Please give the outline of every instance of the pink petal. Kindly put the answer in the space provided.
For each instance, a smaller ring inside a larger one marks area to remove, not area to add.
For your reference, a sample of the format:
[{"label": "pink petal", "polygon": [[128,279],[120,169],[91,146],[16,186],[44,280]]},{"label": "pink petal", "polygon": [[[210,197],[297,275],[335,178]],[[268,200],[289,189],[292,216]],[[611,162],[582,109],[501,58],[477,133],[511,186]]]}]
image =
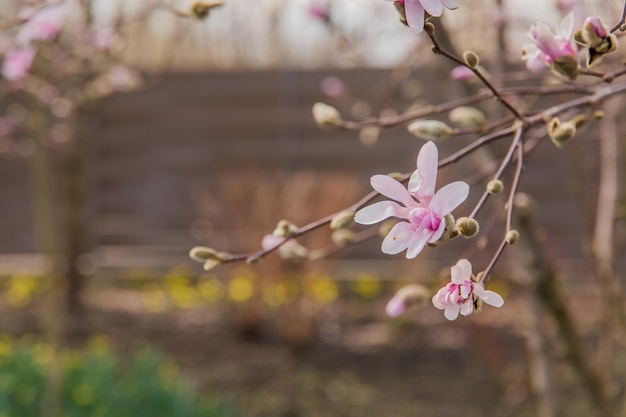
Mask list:
[{"label": "pink petal", "polygon": [[423,31],[424,21],[424,9],[421,4],[418,0],[405,0],[405,12],[407,20],[408,25],[414,32],[419,33]]},{"label": "pink petal", "polygon": [[408,246],[416,227],[406,222],[399,222],[392,228],[383,241],[382,246],[382,252],[391,255],[397,254],[405,250]]},{"label": "pink petal", "polygon": [[441,220],[439,226],[435,232],[433,234],[430,239],[428,243],[434,243],[438,241],[441,237],[445,231],[446,226],[446,222],[442,219]]},{"label": "pink petal", "polygon": [[424,228],[417,228],[413,234],[408,245],[408,249],[406,255],[406,259],[412,259],[416,257],[423,249],[433,233],[432,229]]},{"label": "pink petal", "polygon": [[387,315],[394,318],[398,317],[405,313],[406,309],[406,305],[402,297],[393,296],[389,301],[386,306],[385,310]]},{"label": "pink petal", "polygon": [[371,177],[370,182],[373,188],[382,195],[391,199],[403,203],[407,208],[416,203],[407,190],[400,182],[386,175],[375,175]]},{"label": "pink petal", "polygon": [[451,212],[467,199],[470,189],[469,185],[461,181],[456,181],[445,186],[438,190],[430,202],[429,207],[434,213],[440,217],[443,217]]},{"label": "pink petal", "polygon": [[485,303],[494,307],[499,307],[503,306],[504,302],[503,298],[495,292],[490,290],[485,290],[481,284],[474,283],[474,294],[484,301]]},{"label": "pink petal", "polygon": [[445,308],[444,315],[447,319],[451,321],[454,320],[458,317],[461,307],[459,304],[450,304]]},{"label": "pink petal", "polygon": [[443,9],[443,5],[441,1],[442,0],[420,0],[421,3],[423,7],[427,12],[433,16],[437,17],[442,15]]},{"label": "pink petal", "polygon": [[360,224],[369,225],[377,223],[390,217],[407,218],[409,210],[392,201],[382,201],[363,208],[356,212],[354,220]]},{"label": "pink petal", "polygon": [[411,193],[421,201],[425,199],[430,200],[435,193],[435,189],[438,169],[438,150],[436,145],[432,141],[428,141],[420,150],[417,159],[417,169],[410,179],[408,188]]}]

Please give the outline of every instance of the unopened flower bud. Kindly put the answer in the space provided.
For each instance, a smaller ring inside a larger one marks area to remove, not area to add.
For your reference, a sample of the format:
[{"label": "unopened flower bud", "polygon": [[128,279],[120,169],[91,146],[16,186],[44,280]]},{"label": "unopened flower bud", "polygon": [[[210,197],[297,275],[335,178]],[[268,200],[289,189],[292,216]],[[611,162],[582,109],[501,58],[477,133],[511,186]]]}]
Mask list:
[{"label": "unopened flower bud", "polygon": [[189,255],[191,258],[199,262],[205,262],[209,260],[213,260],[221,262],[227,261],[231,258],[230,254],[223,252],[219,252],[212,248],[206,247],[198,246],[191,249]]},{"label": "unopened flower bud", "polygon": [[606,116],[605,115],[604,111],[600,110],[597,110],[593,112],[593,116],[594,118],[600,120],[598,119],[602,119]]},{"label": "unopened flower bud", "polygon": [[576,132],[576,128],[575,123],[570,121],[566,122],[561,122],[558,118],[554,117],[548,124],[548,134],[555,146],[559,147],[563,147],[566,142],[573,138]]},{"label": "unopened flower bud", "polygon": [[425,32],[431,36],[435,34],[435,25],[430,22],[425,22],[423,27],[424,31]]},{"label": "unopened flower bud", "polygon": [[585,114],[581,113],[573,117],[570,121],[570,122],[574,123],[577,132],[578,132],[583,129],[586,125],[588,121],[588,116]]},{"label": "unopened flower bud", "polygon": [[209,271],[213,270],[213,269],[221,264],[222,264],[222,262],[218,260],[213,259],[209,259],[205,261],[203,265],[203,269],[208,272]]},{"label": "unopened flower bud", "polygon": [[280,220],[277,225],[276,229],[272,233],[273,236],[280,237],[284,237],[286,238],[291,236],[298,231],[298,227],[286,220]]},{"label": "unopened flower bud", "polygon": [[479,229],[479,223],[475,219],[468,217],[460,217],[456,222],[456,227],[461,235],[467,238],[473,237],[478,233]]},{"label": "unopened flower bud", "polygon": [[518,239],[519,237],[519,232],[516,230],[512,229],[507,232],[506,237],[505,239],[507,243],[511,245],[515,243]]},{"label": "unopened flower bud", "polygon": [[492,179],[492,180],[488,182],[486,187],[487,191],[491,194],[498,194],[503,191],[504,187],[504,186],[501,180],[497,179]]},{"label": "unopened flower bud", "polygon": [[446,123],[436,120],[417,120],[408,125],[407,130],[417,137],[426,140],[438,141],[446,138],[453,133],[453,129],[449,127]]},{"label": "unopened flower bud", "polygon": [[210,11],[215,8],[223,6],[223,1],[216,0],[212,1],[197,1],[192,4],[191,9],[191,15],[199,19],[203,19],[207,17]]},{"label": "unopened flower bud", "polygon": [[316,122],[320,127],[327,128],[335,128],[340,126],[342,122],[341,116],[337,109],[329,105],[320,102],[316,102],[313,106],[312,110],[314,118]]},{"label": "unopened flower bud", "polygon": [[354,242],[355,235],[353,231],[346,229],[339,229],[332,232],[331,239],[333,243],[340,247],[344,247]]},{"label": "unopened flower bud", "polygon": [[462,106],[456,108],[449,113],[449,118],[451,122],[455,123],[464,127],[474,127],[481,126],[485,124],[487,120],[485,114],[481,111],[472,107]]},{"label": "unopened flower bud", "polygon": [[412,284],[401,288],[389,301],[386,306],[386,312],[388,316],[395,318],[400,316],[405,313],[406,309],[411,305],[418,302],[429,300],[432,294],[424,286]]},{"label": "unopened flower bud", "polygon": [[296,241],[292,239],[287,242],[278,248],[278,252],[281,258],[288,260],[295,261],[306,259],[308,255],[308,249]]},{"label": "unopened flower bud", "polygon": [[346,210],[339,213],[333,217],[330,223],[330,228],[333,230],[342,229],[350,227],[354,222],[354,218],[355,212],[351,210]]},{"label": "unopened flower bud", "polygon": [[407,26],[408,26],[407,18],[406,17],[405,6],[404,1],[394,1],[394,5],[396,9],[400,16],[399,17],[400,22]]},{"label": "unopened flower bud", "polygon": [[375,144],[378,140],[380,135],[380,126],[369,125],[371,126],[366,126],[362,128],[359,132],[359,139],[363,145],[367,146],[371,146]]},{"label": "unopened flower bud", "polygon": [[470,68],[475,69],[478,67],[479,63],[479,57],[475,52],[468,50],[463,53],[463,59],[464,61]]}]

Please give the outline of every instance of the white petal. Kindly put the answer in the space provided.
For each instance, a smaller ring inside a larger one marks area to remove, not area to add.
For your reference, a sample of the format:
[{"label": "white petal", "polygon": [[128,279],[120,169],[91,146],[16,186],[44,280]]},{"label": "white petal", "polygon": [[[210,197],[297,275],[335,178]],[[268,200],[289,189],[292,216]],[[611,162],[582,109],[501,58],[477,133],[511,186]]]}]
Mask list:
[{"label": "white petal", "polygon": [[472,300],[468,299],[467,301],[463,302],[461,306],[460,313],[461,315],[466,316],[471,315],[474,310],[474,305]]},{"label": "white petal", "polygon": [[361,209],[355,213],[355,222],[366,225],[374,224],[391,217],[407,218],[409,210],[392,201],[381,201]]},{"label": "white petal", "polygon": [[[435,193],[435,189],[438,170],[438,149],[434,142],[430,141],[423,145],[419,152],[417,159],[417,169],[412,176],[408,188],[411,193],[423,202],[428,203],[424,199],[430,200]],[[417,175],[417,178],[412,178]]]},{"label": "white petal", "polygon": [[574,25],[574,15],[573,11],[572,11],[565,16],[560,23],[559,28],[558,30],[560,35],[565,39],[569,39],[572,33]]},{"label": "white petal", "polygon": [[416,257],[423,249],[431,236],[433,231],[427,228],[417,228],[413,234],[410,240],[406,256],[407,259],[412,259]]},{"label": "white petal", "polygon": [[398,181],[386,175],[375,175],[371,177],[370,182],[373,188],[382,195],[389,198],[402,203],[408,207],[415,204],[415,202],[404,185],[403,185]]},{"label": "white petal", "polygon": [[494,307],[502,307],[504,303],[503,299],[500,295],[493,291],[484,289],[481,284],[474,283],[474,294],[484,301],[485,303]]},{"label": "white petal", "polygon": [[442,0],[442,2],[446,8],[453,10],[459,7],[459,3],[458,0]]},{"label": "white petal", "polygon": [[447,306],[444,312],[444,316],[450,321],[454,320],[458,317],[460,310],[461,306],[460,305],[455,303],[456,304],[451,304]]},{"label": "white petal", "polygon": [[443,5],[441,1],[442,0],[420,0],[421,3],[423,7],[427,12],[433,16],[437,17],[442,15],[443,9]]},{"label": "white petal", "polygon": [[466,200],[469,194],[470,186],[464,182],[460,181],[456,181],[445,186],[438,190],[428,205],[435,214],[441,217],[451,213],[453,210]]},{"label": "white petal", "polygon": [[414,226],[407,222],[399,222],[392,228],[383,241],[382,246],[382,252],[391,255],[397,254],[407,249],[412,236],[415,230]]},{"label": "white petal", "polygon": [[[466,259],[460,259],[455,266],[458,267],[457,271],[457,275],[456,277],[458,282],[455,281],[455,283],[461,284],[466,280],[470,280],[472,272],[472,266],[470,262]],[[452,276],[454,281],[455,276],[453,271]]]}]

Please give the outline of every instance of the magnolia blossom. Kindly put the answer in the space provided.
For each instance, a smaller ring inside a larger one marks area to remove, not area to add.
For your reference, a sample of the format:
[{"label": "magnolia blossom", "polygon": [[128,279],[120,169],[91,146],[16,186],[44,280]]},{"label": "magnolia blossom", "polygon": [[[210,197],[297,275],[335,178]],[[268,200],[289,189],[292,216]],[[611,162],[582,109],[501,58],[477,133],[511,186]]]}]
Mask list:
[{"label": "magnolia blossom", "polygon": [[434,142],[428,142],[421,149],[417,158],[417,168],[411,177],[407,188],[392,177],[384,175],[376,175],[371,178],[371,185],[377,192],[395,201],[382,201],[361,209],[354,215],[357,223],[368,225],[377,223],[390,217],[394,217],[406,220],[396,223],[382,242],[382,251],[387,254],[397,254],[407,249],[406,258],[411,259],[416,257],[423,249],[427,243],[436,243],[442,236],[446,227],[445,216],[449,214],[465,200],[469,193],[469,186],[465,182],[459,181],[448,184],[435,193],[435,189],[438,166],[438,150]]},{"label": "magnolia blossom", "polygon": [[422,32],[424,26],[425,12],[432,16],[438,17],[442,15],[444,7],[452,10],[458,8],[458,0],[395,0],[405,5],[405,12],[407,23],[412,30],[417,33]]},{"label": "magnolia blossom", "polygon": [[65,3],[57,5],[45,7],[33,14],[27,22],[23,24],[16,36],[16,41],[24,46],[36,40],[41,40],[46,41],[55,38],[61,30],[67,11],[67,7]]},{"label": "magnolia blossom", "polygon": [[433,305],[440,310],[444,310],[445,317],[449,320],[454,320],[458,317],[459,313],[464,316],[469,316],[474,310],[475,306],[475,302],[478,298],[487,304],[496,307],[501,307],[504,303],[503,298],[496,292],[484,289],[483,284],[472,280],[472,264],[466,259],[461,259],[451,269],[451,282],[437,292],[432,299]]},{"label": "magnolia blossom", "polygon": [[574,21],[574,17],[573,13],[569,13],[561,22],[555,34],[547,25],[540,22],[531,26],[529,34],[532,44],[525,44],[522,55],[522,59],[526,61],[527,68],[532,71],[537,71],[548,65],[552,64],[557,59],[567,56],[577,57],[577,47],[572,37]]},{"label": "magnolia blossom", "polygon": [[12,50],[6,53],[4,59],[0,72],[4,78],[10,81],[17,81],[23,79],[28,75],[36,54],[36,49],[32,46],[27,46],[22,48]]}]

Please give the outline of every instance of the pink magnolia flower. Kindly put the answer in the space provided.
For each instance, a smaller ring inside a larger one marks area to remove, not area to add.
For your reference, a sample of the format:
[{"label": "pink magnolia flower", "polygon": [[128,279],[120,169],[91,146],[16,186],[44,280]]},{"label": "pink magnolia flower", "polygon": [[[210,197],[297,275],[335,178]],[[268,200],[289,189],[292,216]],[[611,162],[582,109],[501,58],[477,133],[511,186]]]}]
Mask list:
[{"label": "pink magnolia flower", "polygon": [[472,264],[466,259],[461,259],[451,269],[451,282],[437,292],[432,299],[433,305],[440,310],[444,310],[444,316],[449,320],[454,320],[458,317],[459,313],[464,316],[470,315],[474,311],[476,299],[480,299],[487,304],[496,307],[501,307],[504,303],[503,298],[496,292],[484,289],[483,284],[472,280]]},{"label": "pink magnolia flower", "polygon": [[36,54],[36,49],[32,46],[27,46],[25,47],[11,50],[5,54],[3,65],[0,71],[5,79],[12,81],[17,81],[23,79],[28,75]]},{"label": "pink magnolia flower", "polygon": [[546,25],[540,22],[531,26],[529,34],[532,43],[525,45],[522,54],[522,59],[526,61],[527,68],[532,71],[537,71],[547,65],[551,64],[558,59],[567,56],[577,57],[577,48],[572,36],[574,20],[574,13],[570,13],[564,17],[555,33]]},{"label": "pink magnolia flower", "polygon": [[475,75],[472,71],[472,70],[462,65],[460,65],[453,68],[450,73],[451,78],[455,80],[462,81],[467,81],[472,79],[476,76]]},{"label": "pink magnolia flower", "polygon": [[428,142],[421,148],[417,158],[417,168],[411,177],[407,189],[395,179],[385,175],[376,175],[371,178],[371,186],[381,194],[396,201],[382,201],[363,208],[354,215],[357,223],[368,225],[377,223],[390,217],[394,217],[406,220],[396,223],[382,242],[382,251],[387,254],[397,254],[407,249],[406,258],[411,259],[416,257],[423,249],[427,243],[435,243],[441,238],[445,230],[446,224],[444,217],[465,201],[469,193],[469,186],[465,182],[459,181],[448,184],[435,193],[435,189],[438,166],[438,150],[434,142]]},{"label": "pink magnolia flower", "polygon": [[424,26],[425,12],[432,16],[438,17],[442,15],[444,7],[452,10],[458,8],[458,0],[396,0],[405,5],[405,13],[408,25],[414,32],[418,33],[422,32]]},{"label": "pink magnolia flower", "polygon": [[57,5],[44,7],[38,11],[25,23],[21,27],[16,36],[17,42],[25,46],[35,40],[41,40],[46,41],[55,38],[61,30],[67,11],[67,7],[65,3]]}]

